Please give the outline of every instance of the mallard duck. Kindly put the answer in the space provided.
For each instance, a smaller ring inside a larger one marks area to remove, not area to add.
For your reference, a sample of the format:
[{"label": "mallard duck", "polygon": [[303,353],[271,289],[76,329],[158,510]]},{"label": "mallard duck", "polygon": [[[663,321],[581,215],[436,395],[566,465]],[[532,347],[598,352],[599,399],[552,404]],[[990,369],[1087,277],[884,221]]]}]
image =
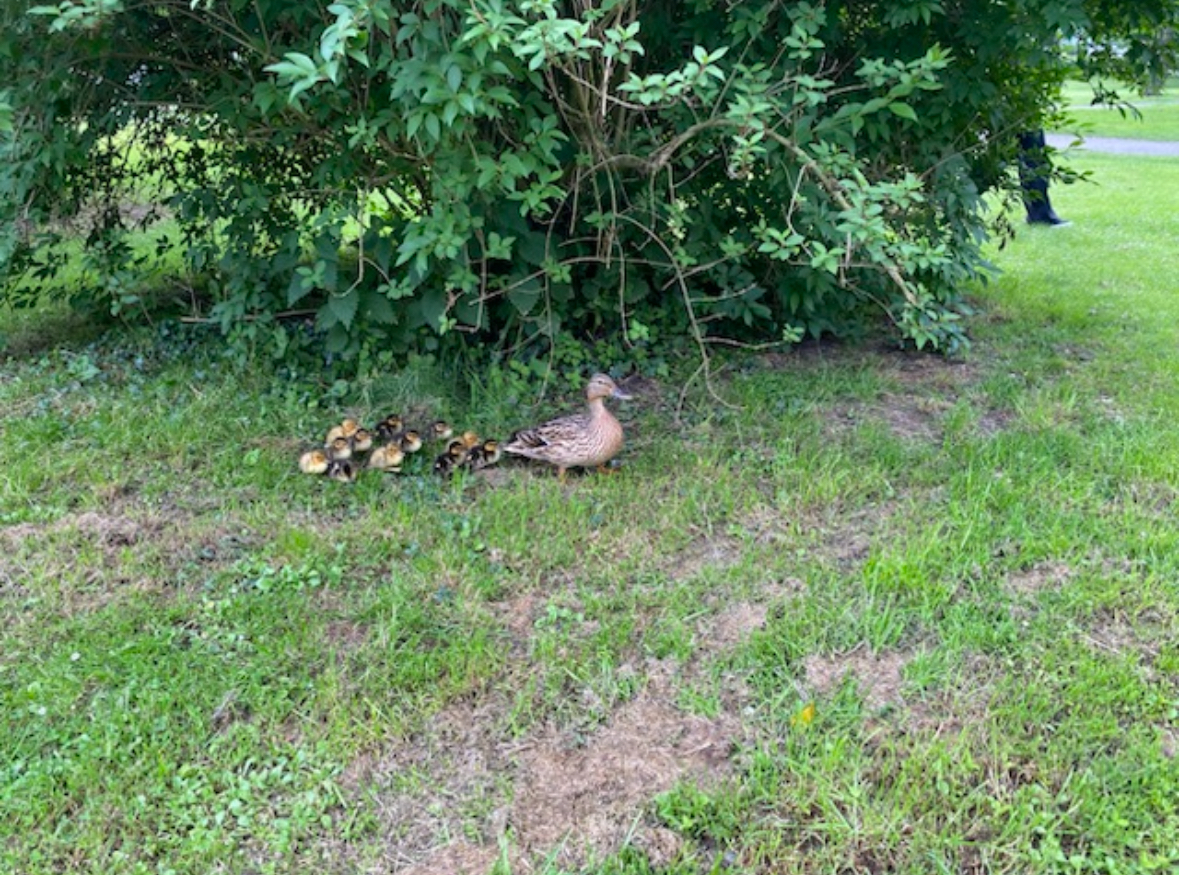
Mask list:
[{"label": "mallard duck", "polygon": [[443,441],[451,439],[454,433],[452,426],[443,420],[437,420],[430,426],[430,434],[432,439],[436,441]]},{"label": "mallard duck", "polygon": [[316,449],[304,452],[299,459],[299,467],[302,472],[306,474],[319,475],[325,473],[329,466],[329,460],[327,454],[324,450]]},{"label": "mallard duck", "polygon": [[502,450],[499,440],[489,439],[469,450],[465,462],[466,466],[475,471],[488,467],[497,463],[502,456]]},{"label": "mallard duck", "polygon": [[623,427],[604,405],[604,398],[629,399],[629,395],[622,391],[608,375],[596,374],[590,380],[586,388],[587,407],[585,411],[558,418],[535,427],[518,431],[503,448],[504,452],[550,463],[557,467],[559,478],[563,483],[568,467],[594,467],[605,471],[605,466],[622,448],[624,442]]},{"label": "mallard duck", "polygon": [[352,441],[348,437],[340,436],[336,436],[325,448],[330,459],[335,460],[346,460],[351,458],[352,454]]},{"label": "mallard duck", "polygon": [[415,453],[422,449],[423,442],[421,436],[416,430],[406,430],[400,435],[399,444],[403,452],[407,454]]},{"label": "mallard duck", "polygon": [[395,444],[387,444],[374,449],[368,461],[368,467],[377,470],[393,473],[399,473],[401,465],[404,459],[404,454],[400,447]]},{"label": "mallard duck", "polygon": [[362,427],[358,429],[351,437],[353,450],[357,452],[367,452],[373,447],[373,437],[372,432]]},{"label": "mallard duck", "polygon": [[350,418],[346,418],[341,422],[340,427],[342,429],[344,436],[350,438],[354,436],[360,428],[360,425],[357,420]]},{"label": "mallard duck", "polygon": [[348,483],[352,483],[356,478],[356,468],[350,459],[334,459],[330,463],[326,472],[328,477],[339,482]]},{"label": "mallard duck", "polygon": [[404,430],[404,423],[401,417],[396,414],[391,414],[383,419],[374,429],[377,437],[380,441],[388,442],[399,438]]}]

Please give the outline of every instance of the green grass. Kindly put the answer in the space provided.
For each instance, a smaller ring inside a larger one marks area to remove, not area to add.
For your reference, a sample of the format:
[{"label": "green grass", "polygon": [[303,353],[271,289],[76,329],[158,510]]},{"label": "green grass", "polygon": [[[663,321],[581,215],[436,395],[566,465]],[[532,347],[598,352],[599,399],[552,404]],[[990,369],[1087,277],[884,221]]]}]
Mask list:
[{"label": "green grass", "polygon": [[1129,89],[1121,92],[1139,112],[1139,117],[1131,112],[1091,105],[1092,91],[1084,82],[1069,82],[1062,97],[1076,123],[1059,132],[1096,137],[1109,137],[1164,141],[1179,141],[1179,84],[1172,78],[1160,94],[1142,98]]},{"label": "green grass", "polygon": [[653,386],[622,411],[631,435],[619,474],[556,479],[518,465],[448,484],[421,472],[341,486],[295,473],[298,449],[346,412],[369,418],[397,407],[496,432],[576,401],[572,389],[535,411],[526,387],[487,379],[493,393],[422,365],[361,387],[337,405],[315,384],[256,369],[235,371],[204,340],[161,328],[102,335],[50,312],[1,316],[10,354],[0,375],[0,427],[6,452],[0,509],[0,872],[53,873],[392,871],[424,861],[439,871],[670,873],[720,872],[1172,872],[1179,861],[1179,529],[1179,447],[1172,424],[1179,415],[1179,304],[1170,288],[1179,266],[1168,218],[1179,175],[1174,162],[1082,154],[1097,183],[1053,188],[1054,202],[1072,227],[1028,230],[994,257],[1004,273],[978,293],[973,350],[965,362],[833,346],[730,361],[720,387],[735,410],[693,395],[680,423],[673,421],[677,385]]}]

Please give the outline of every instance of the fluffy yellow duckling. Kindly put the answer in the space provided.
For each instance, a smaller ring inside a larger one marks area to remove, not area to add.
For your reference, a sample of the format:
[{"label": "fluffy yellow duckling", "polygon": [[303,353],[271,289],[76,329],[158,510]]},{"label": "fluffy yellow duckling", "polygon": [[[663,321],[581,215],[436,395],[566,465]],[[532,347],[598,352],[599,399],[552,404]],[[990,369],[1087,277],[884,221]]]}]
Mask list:
[{"label": "fluffy yellow duckling", "polygon": [[368,461],[368,467],[377,470],[393,473],[399,473],[401,465],[404,459],[404,454],[400,447],[395,444],[387,444],[376,448],[372,453]]},{"label": "fluffy yellow duckling", "polygon": [[346,418],[341,423],[340,428],[342,429],[344,436],[350,438],[354,436],[360,428],[360,426],[357,420],[350,418]]},{"label": "fluffy yellow duckling", "polygon": [[438,420],[431,424],[430,430],[431,438],[436,441],[443,441],[451,439],[454,433],[452,426],[443,420]]},{"label": "fluffy yellow duckling", "polygon": [[408,454],[415,453],[421,450],[423,443],[421,436],[416,430],[406,430],[401,435],[399,441],[400,447],[404,453]]},{"label": "fluffy yellow duckling", "polygon": [[624,439],[622,426],[604,405],[604,399],[610,397],[625,399],[630,398],[606,374],[596,374],[590,380],[586,389],[587,406],[584,411],[555,419],[537,426],[517,432],[503,448],[505,452],[548,463],[557,467],[559,479],[563,482],[568,467],[596,467],[600,471],[605,470],[605,466],[622,448]]},{"label": "fluffy yellow duckling", "polygon": [[349,438],[345,431],[341,425],[337,425],[328,430],[324,440],[325,446],[329,446],[339,438]]},{"label": "fluffy yellow duckling", "polygon": [[347,460],[351,458],[353,450],[352,445],[352,441],[347,437],[341,436],[336,437],[327,445],[326,450],[328,455],[331,460]]},{"label": "fluffy yellow duckling", "polygon": [[357,474],[356,468],[350,459],[334,459],[330,463],[326,473],[328,477],[336,481],[344,483],[351,483],[355,481]]},{"label": "fluffy yellow duckling", "polygon": [[320,475],[325,473],[329,466],[329,461],[327,453],[323,450],[315,449],[306,452],[302,454],[299,460],[299,468],[304,474]]},{"label": "fluffy yellow duckling", "polygon": [[374,442],[372,432],[362,427],[358,429],[351,437],[353,450],[357,452],[368,452],[372,447]]}]

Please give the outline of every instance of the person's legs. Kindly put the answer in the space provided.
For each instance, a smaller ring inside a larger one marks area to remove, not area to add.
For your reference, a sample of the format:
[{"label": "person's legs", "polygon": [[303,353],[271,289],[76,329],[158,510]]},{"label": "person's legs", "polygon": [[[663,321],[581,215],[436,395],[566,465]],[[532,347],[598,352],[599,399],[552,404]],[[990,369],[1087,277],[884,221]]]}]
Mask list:
[{"label": "person's legs", "polygon": [[1062,225],[1069,224],[1054,213],[1048,194],[1048,178],[1047,173],[1048,163],[1045,153],[1045,136],[1042,130],[1019,134],[1019,162],[1020,180],[1028,223],[1033,224]]}]

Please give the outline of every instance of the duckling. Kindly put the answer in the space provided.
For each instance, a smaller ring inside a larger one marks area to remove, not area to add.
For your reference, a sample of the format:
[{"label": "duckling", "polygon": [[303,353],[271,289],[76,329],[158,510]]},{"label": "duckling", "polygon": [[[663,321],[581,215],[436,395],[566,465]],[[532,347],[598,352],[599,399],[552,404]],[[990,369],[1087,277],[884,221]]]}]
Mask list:
[{"label": "duckling", "polygon": [[555,419],[535,427],[517,432],[503,448],[506,452],[549,463],[557,467],[559,479],[564,482],[566,472],[569,467],[594,467],[604,472],[606,464],[622,449],[624,438],[622,426],[605,406],[604,399],[610,397],[625,399],[630,397],[606,374],[596,374],[590,380],[586,388],[587,407],[584,411]]},{"label": "duckling", "polygon": [[436,458],[433,465],[433,471],[437,474],[448,477],[453,475],[455,471],[462,467],[465,460],[465,455],[460,458],[449,452],[445,452]]},{"label": "duckling", "polygon": [[471,451],[461,439],[451,441],[446,451],[435,459],[433,469],[436,473],[446,476],[452,475],[455,470],[465,466]]},{"label": "duckling", "polygon": [[360,426],[356,419],[346,418],[341,423],[340,427],[342,430],[345,437],[352,437],[360,430]]},{"label": "duckling", "polygon": [[460,466],[465,464],[472,448],[463,438],[457,438],[450,441],[444,454],[442,454],[449,457],[455,466]]},{"label": "duckling", "polygon": [[376,437],[380,440],[386,442],[391,441],[399,437],[404,430],[404,423],[401,417],[396,414],[391,414],[381,421],[375,428]]},{"label": "duckling", "polygon": [[368,461],[368,467],[377,470],[393,473],[400,473],[400,467],[404,459],[404,452],[395,444],[387,444],[379,447],[373,451]]},{"label": "duckling", "polygon": [[304,452],[299,459],[299,467],[302,472],[306,474],[319,475],[325,473],[329,466],[329,460],[327,454],[324,450],[317,449]]},{"label": "duckling", "polygon": [[329,457],[333,460],[346,460],[351,458],[353,450],[352,446],[352,442],[349,438],[342,436],[337,436],[327,445],[326,450]]},{"label": "duckling", "polygon": [[373,447],[373,435],[368,429],[361,427],[352,436],[352,447],[355,452],[367,452]]},{"label": "duckling", "polygon": [[349,438],[342,425],[335,425],[327,433],[324,440],[325,446],[329,446],[335,441],[340,438]]},{"label": "duckling", "polygon": [[422,449],[423,442],[421,436],[416,430],[406,430],[400,436],[399,443],[402,451],[408,454],[415,453]]},{"label": "duckling", "polygon": [[438,441],[443,441],[451,439],[454,433],[452,426],[443,420],[437,420],[430,426],[431,439]]},{"label": "duckling", "polygon": [[330,462],[326,473],[328,477],[336,481],[344,483],[351,483],[355,481],[357,475],[356,468],[350,459],[335,459]]},{"label": "duckling", "polygon": [[489,439],[469,450],[465,463],[473,472],[495,464],[502,458],[502,451],[500,442],[494,439]]}]

